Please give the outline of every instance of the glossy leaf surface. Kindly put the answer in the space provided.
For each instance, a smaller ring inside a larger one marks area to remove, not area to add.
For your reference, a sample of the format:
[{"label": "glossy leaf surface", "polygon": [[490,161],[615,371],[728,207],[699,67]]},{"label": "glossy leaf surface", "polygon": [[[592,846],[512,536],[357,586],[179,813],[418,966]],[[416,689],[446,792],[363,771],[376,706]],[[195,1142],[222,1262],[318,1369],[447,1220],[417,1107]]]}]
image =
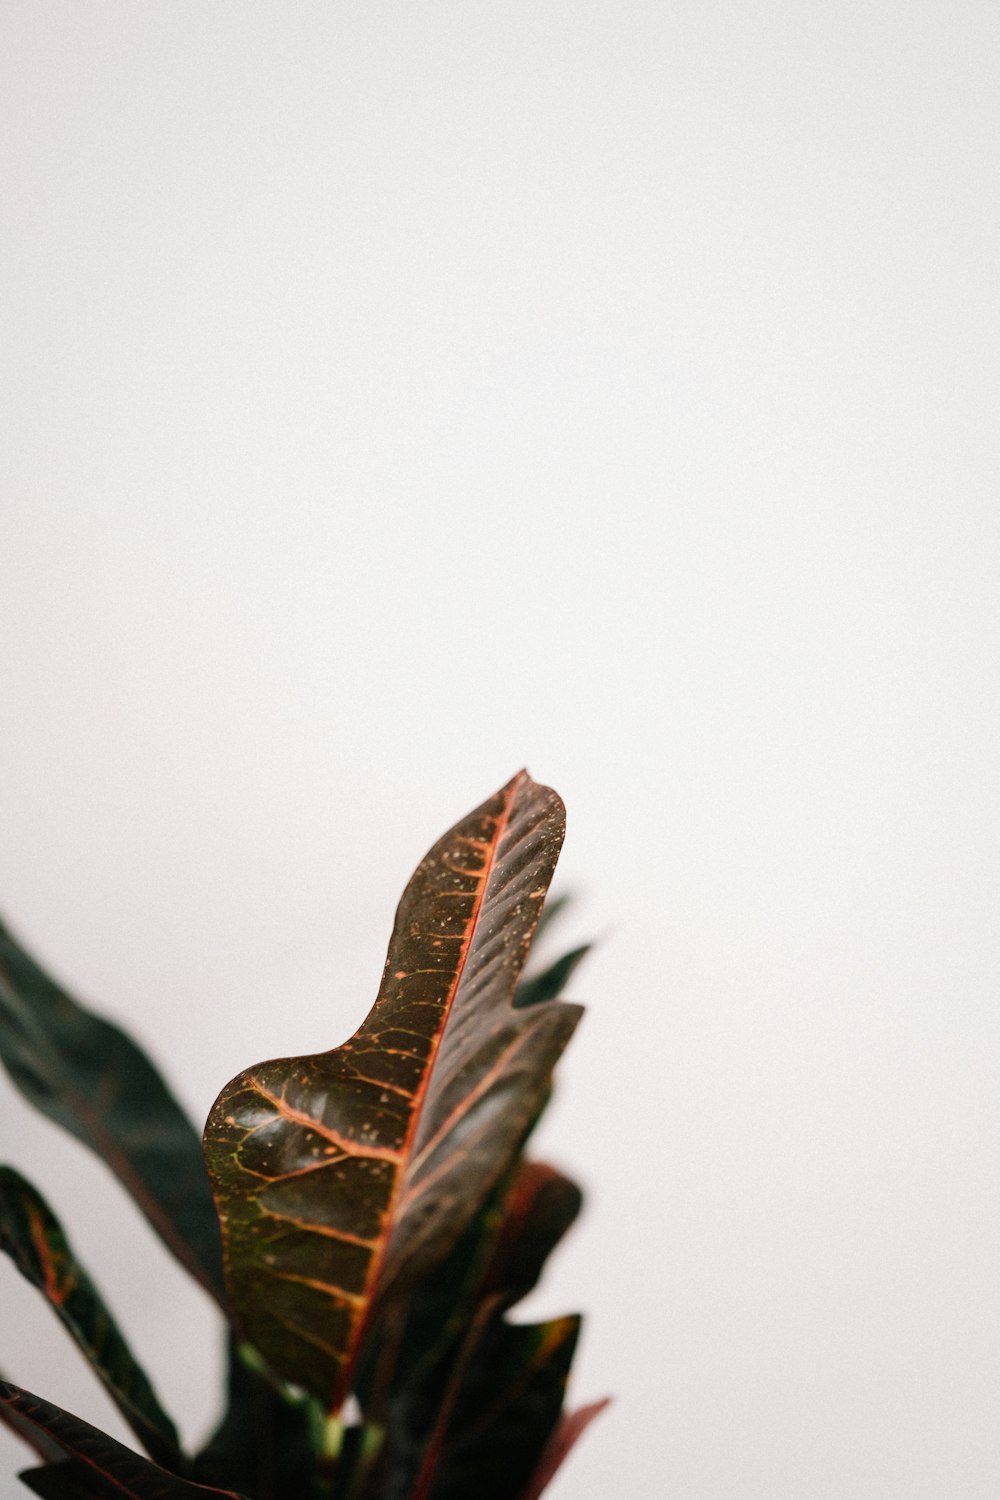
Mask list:
[{"label": "glossy leaf surface", "polygon": [[206,1153],[221,1221],[230,1298],[243,1330],[279,1374],[335,1407],[343,1397],[366,1320],[377,1303],[402,1295],[455,1245],[512,1162],[548,1094],[552,1069],[579,1019],[580,1009],[557,1002],[514,1008],[517,984],[562,841],[565,815],[558,796],[521,773],[438,842],[419,865],[400,902],[378,999],[366,1021],[348,1043],[325,1053],[264,1063],[241,1074],[220,1094],[206,1128]]},{"label": "glossy leaf surface", "polygon": [[124,1185],[168,1248],[213,1295],[222,1297],[223,1287],[218,1229],[197,1134],[150,1060],[123,1031],[79,1005],[34,962],[9,931],[0,923],[0,1057],[16,1086],[34,1105],[102,1157]]},{"label": "glossy leaf surface", "polygon": [[0,1167],[0,1248],[10,1256],[26,1279],[39,1289],[88,1360],[133,1431],[154,1458],[172,1468],[181,1463],[176,1431],[83,1266],[77,1259],[58,1220],[35,1189],[11,1167]]},{"label": "glossy leaf surface", "polygon": [[[170,1473],[69,1412],[8,1382],[0,1382],[0,1419],[48,1460],[56,1449],[71,1465],[67,1475],[46,1475],[42,1483],[53,1482],[47,1493],[58,1495],[57,1481],[66,1477],[78,1486],[66,1492],[74,1500],[79,1495],[122,1500],[205,1500],[219,1496],[227,1500],[245,1500],[235,1492],[211,1489],[191,1483]],[[57,1471],[62,1465],[58,1463],[45,1466]],[[88,1483],[91,1490],[79,1486]]]}]

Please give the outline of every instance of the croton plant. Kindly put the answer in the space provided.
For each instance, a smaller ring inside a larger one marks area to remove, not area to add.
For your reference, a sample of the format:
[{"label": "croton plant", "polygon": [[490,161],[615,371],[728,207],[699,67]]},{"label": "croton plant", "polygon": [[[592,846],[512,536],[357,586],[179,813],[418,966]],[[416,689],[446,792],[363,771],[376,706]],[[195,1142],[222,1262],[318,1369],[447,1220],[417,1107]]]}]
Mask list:
[{"label": "croton plant", "polygon": [[184,1452],[175,1427],[58,1219],[36,1189],[12,1167],[0,1167],[0,1245],[39,1291],[88,1360],[145,1454],[7,1380],[0,1382],[0,1418],[34,1450],[39,1462],[19,1475],[28,1490],[52,1500],[194,1500],[207,1496],[267,1500],[535,1500],[602,1402],[567,1415],[563,1395],[581,1321],[574,1315],[530,1325],[507,1318],[579,1211],[581,1192],[554,1168],[525,1158],[524,1145],[550,1094],[553,1069],[581,1015],[558,997],[585,950],[579,947],[525,978],[524,967],[564,834],[564,809],[557,795],[522,772],[437,842],[416,869],[399,904],[378,997],[356,1034],[332,1050],[247,1067],[221,1090],[201,1140],[157,1071],[128,1035],[78,1004],[0,926],[0,1054],[15,1084],[32,1103],[105,1159],[163,1241],[221,1308],[228,1326],[228,1389],[221,1419],[201,1452]]}]

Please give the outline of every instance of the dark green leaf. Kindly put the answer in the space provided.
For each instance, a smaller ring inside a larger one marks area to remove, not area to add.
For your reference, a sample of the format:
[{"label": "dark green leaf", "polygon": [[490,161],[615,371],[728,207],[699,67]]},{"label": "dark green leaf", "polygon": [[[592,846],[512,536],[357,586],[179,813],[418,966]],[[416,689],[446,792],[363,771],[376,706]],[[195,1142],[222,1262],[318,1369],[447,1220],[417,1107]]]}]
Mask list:
[{"label": "dark green leaf", "polygon": [[247,1070],[223,1090],[208,1119],[206,1152],[222,1224],[230,1299],[246,1333],[280,1375],[336,1407],[345,1392],[363,1328],[374,1306],[403,1294],[453,1247],[508,1169],[547,1096],[553,1067],[580,1017],[580,1009],[555,1002],[515,1009],[514,994],[565,831],[559,797],[521,773],[435,845],[419,866],[400,903],[378,999],[356,1036],[331,1052],[269,1062]]},{"label": "dark green leaf", "polygon": [[[235,1492],[205,1488],[171,1474],[74,1415],[8,1382],[0,1382],[0,1419],[26,1441],[45,1459],[50,1459],[54,1449],[72,1463],[69,1475],[78,1485],[87,1473],[94,1496],[115,1500],[208,1500],[212,1496],[232,1500],[245,1500]],[[82,1494],[89,1498],[91,1491],[69,1490],[70,1497]],[[36,1479],[39,1471],[29,1471]],[[58,1496],[58,1488],[50,1491]]]},{"label": "dark green leaf", "polygon": [[136,1435],[157,1461],[173,1469],[181,1464],[176,1431],[83,1266],[79,1263],[58,1221],[37,1191],[12,1168],[0,1165],[0,1248],[11,1257],[21,1272],[41,1292],[88,1360]]},{"label": "dark green leaf", "polygon": [[203,1285],[221,1300],[223,1291],[218,1229],[197,1134],[149,1059],[124,1032],[75,1003],[34,961],[0,923],[0,1056],[15,1084],[33,1104],[103,1158],[125,1186],[166,1245]]},{"label": "dark green leaf", "polygon": [[[387,1306],[366,1331],[353,1389],[367,1421],[385,1426],[389,1408],[403,1400],[408,1407],[420,1410],[412,1424],[425,1438],[434,1423],[457,1355],[477,1314],[484,1277],[499,1227],[499,1201],[503,1195],[498,1193],[482,1211],[444,1261],[423,1278],[404,1301]],[[391,1431],[388,1440],[390,1450],[394,1439]]]},{"label": "dark green leaf", "polygon": [[290,1495],[297,1497],[307,1494],[314,1458],[306,1402],[280,1395],[237,1348],[230,1348],[228,1402],[224,1418],[206,1446],[194,1461],[193,1476],[201,1483],[233,1487],[251,1494],[255,1500],[284,1500]]},{"label": "dark green leaf", "polygon": [[591,944],[585,944],[567,952],[543,970],[524,979],[518,988],[515,1004],[519,1007],[528,1007],[555,999],[563,992],[572,975],[583,959],[591,950]]}]

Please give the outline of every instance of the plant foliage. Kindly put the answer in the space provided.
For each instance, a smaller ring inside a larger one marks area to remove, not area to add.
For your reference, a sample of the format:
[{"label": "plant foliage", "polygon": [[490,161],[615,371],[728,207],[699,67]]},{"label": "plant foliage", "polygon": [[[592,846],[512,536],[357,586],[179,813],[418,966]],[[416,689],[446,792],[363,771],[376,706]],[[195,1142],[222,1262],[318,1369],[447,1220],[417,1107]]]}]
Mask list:
[{"label": "plant foliage", "polygon": [[89,1361],[148,1457],[135,1452],[73,1415],[10,1383],[0,1382],[0,1419],[29,1444],[41,1462],[19,1476],[30,1491],[53,1500],[191,1500],[212,1495],[264,1500],[535,1500],[601,1403],[566,1416],[563,1397],[581,1321],[574,1315],[530,1325],[511,1321],[507,1313],[537,1283],[546,1259],[580,1211],[580,1190],[553,1168],[524,1158],[524,1145],[549,1096],[553,1069],[581,1014],[559,996],[586,949],[575,949],[527,978],[523,971],[564,835],[561,799],[522,772],[435,844],[416,869],[400,901],[378,997],[353,1038],[329,1051],[259,1063],[224,1086],[210,1114],[202,1144],[157,1070],[130,1038],[70,998],[0,925],[0,1057],[23,1095],[107,1161],[170,1250],[221,1306],[230,1327],[227,1403],[213,1436],[200,1453],[183,1453],[172,1422],[50,1206],[13,1167],[0,1167],[0,1247],[39,1291]]}]

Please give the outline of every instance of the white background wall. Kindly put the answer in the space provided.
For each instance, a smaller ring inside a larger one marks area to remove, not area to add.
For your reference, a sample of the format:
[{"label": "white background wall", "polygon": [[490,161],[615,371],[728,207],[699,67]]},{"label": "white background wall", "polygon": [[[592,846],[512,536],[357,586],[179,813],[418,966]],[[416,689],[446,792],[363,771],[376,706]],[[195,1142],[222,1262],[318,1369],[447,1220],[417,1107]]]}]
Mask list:
[{"label": "white background wall", "polygon": [[[255,1059],[336,1044],[357,1026],[375,992],[397,892],[431,839],[523,764],[563,792],[571,815],[562,882],[580,897],[565,933],[602,938],[573,991],[590,1013],[564,1064],[543,1148],[588,1185],[590,1209],[531,1308],[588,1313],[573,1398],[618,1397],[551,1491],[554,1500],[658,1495],[698,1500],[994,1500],[1000,1488],[997,514],[999,10],[959,0],[793,3],[236,3],[13,0],[0,11],[2,150],[0,906],[63,978],[147,1042],[199,1120],[223,1081]],[[3,1079],[0,1144],[56,1202],[189,1435],[207,1426],[216,1367],[213,1318],[90,1157],[25,1108]],[[4,1264],[1,1367],[22,1382],[109,1426],[109,1408],[34,1293]],[[4,1474],[23,1458],[5,1438]]]}]

